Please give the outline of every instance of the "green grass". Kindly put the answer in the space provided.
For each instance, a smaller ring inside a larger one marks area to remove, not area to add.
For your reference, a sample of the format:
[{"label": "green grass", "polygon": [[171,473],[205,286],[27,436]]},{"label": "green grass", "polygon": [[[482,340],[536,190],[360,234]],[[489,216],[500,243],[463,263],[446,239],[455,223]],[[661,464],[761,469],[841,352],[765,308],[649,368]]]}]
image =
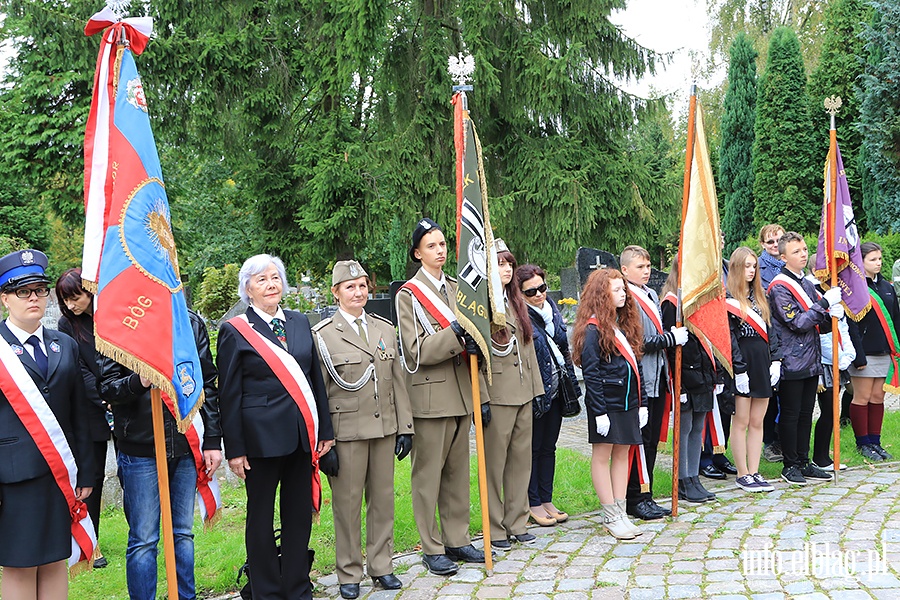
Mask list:
[{"label": "green grass", "polygon": [[[211,530],[204,530],[198,519],[195,525],[195,573],[198,596],[207,597],[220,595],[239,589],[235,582],[237,570],[245,562],[244,525],[246,502],[243,487],[224,484],[222,490],[224,507],[220,521]],[[127,524],[121,509],[106,508],[102,516],[100,546],[109,563],[109,567],[79,575],[70,581],[70,597],[82,599],[127,600],[124,557],[127,541]],[[555,481],[554,502],[572,515],[595,511],[599,507],[590,478],[590,459],[584,455],[561,448],[557,453],[557,468]],[[414,551],[419,542],[412,511],[410,480],[410,459],[396,464],[395,481],[395,552]],[[331,494],[327,479],[323,477],[324,503],[319,522],[313,525],[310,547],[317,551],[313,570],[314,576],[334,571],[334,526],[330,508]],[[474,454],[471,458],[471,480],[470,484],[471,506],[470,530],[473,535],[481,534],[481,511],[479,502],[476,460]],[[160,546],[158,598],[166,597],[164,566]]]}]

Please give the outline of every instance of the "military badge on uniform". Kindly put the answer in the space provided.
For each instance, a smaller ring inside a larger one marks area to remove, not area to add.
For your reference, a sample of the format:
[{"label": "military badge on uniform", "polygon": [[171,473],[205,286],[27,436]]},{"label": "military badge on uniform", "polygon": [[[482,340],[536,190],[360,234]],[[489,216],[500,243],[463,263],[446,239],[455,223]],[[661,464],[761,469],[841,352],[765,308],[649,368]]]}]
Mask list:
[{"label": "military badge on uniform", "polygon": [[54,341],[49,344],[49,348],[52,352],[57,353],[61,352],[60,351],[60,345],[55,341]]},{"label": "military badge on uniform", "polygon": [[386,347],[382,336],[379,340],[377,345],[377,349],[381,360],[387,360],[388,358]]},{"label": "military badge on uniform", "polygon": [[24,352],[24,348],[21,346],[14,344],[10,345],[11,349],[16,353],[14,354],[21,356]]}]

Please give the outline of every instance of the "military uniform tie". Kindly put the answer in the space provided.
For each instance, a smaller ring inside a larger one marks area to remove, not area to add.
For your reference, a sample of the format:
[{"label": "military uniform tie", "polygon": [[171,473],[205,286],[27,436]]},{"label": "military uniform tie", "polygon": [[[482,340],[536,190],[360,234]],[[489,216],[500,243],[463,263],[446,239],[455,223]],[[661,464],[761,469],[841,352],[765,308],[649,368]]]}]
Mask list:
[{"label": "military uniform tie", "polygon": [[25,342],[32,347],[34,352],[34,359],[44,378],[46,379],[48,374],[48,359],[41,348],[39,340],[37,336],[31,335]]},{"label": "military uniform tie", "polygon": [[445,284],[441,286],[440,291],[441,295],[446,303],[449,305],[449,300],[447,292],[446,284]]},{"label": "military uniform tie", "polygon": [[286,350],[287,346],[287,342],[286,335],[285,324],[283,320],[279,318],[274,318],[271,323],[273,331],[278,339]]},{"label": "military uniform tie", "polygon": [[362,340],[365,346],[368,347],[369,344],[364,326],[363,325],[363,321],[360,317],[355,320],[359,336]]}]

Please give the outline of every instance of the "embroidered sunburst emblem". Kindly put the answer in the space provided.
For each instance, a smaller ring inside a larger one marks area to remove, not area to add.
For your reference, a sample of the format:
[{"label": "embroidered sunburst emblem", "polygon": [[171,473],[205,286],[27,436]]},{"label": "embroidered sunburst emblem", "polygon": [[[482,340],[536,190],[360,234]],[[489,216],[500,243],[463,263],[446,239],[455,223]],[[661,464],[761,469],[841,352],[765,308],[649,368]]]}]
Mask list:
[{"label": "embroidered sunburst emblem", "polygon": [[165,253],[177,276],[180,280],[180,273],[177,258],[177,254],[174,237],[171,229],[169,212],[164,202],[160,199],[156,203],[152,211],[147,214],[146,222],[149,238],[157,250]]}]

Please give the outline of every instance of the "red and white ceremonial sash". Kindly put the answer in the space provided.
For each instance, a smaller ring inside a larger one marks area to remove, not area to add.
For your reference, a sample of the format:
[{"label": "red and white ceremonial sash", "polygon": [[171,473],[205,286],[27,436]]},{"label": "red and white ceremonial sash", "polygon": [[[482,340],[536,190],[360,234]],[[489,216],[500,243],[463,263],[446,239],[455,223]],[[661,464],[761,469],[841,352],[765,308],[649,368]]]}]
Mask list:
[{"label": "red and white ceremonial sash", "polygon": [[777,285],[782,285],[786,287],[805,311],[809,310],[813,304],[813,301],[799,283],[781,273],[772,280],[766,292],[770,292]]},{"label": "red and white ceremonial sash", "polygon": [[[71,516],[72,552],[68,561],[70,566],[91,559],[96,545],[96,535],[85,504],[74,496],[77,483],[77,466],[70,445],[56,417],[17,356],[6,342],[0,340],[0,389],[35,443],[49,467],[56,483],[65,498]],[[93,493],[101,493],[96,488]]]},{"label": "red and white ceremonial sash", "polygon": [[711,411],[707,413],[705,423],[709,430],[714,454],[723,454],[725,451],[725,439],[723,423],[722,423],[717,396],[713,390],[713,407]]},{"label": "red and white ceremonial sash", "polygon": [[741,304],[735,298],[726,298],[726,307],[728,312],[745,322],[757,332],[764,341],[769,341],[766,323],[756,311],[751,309],[746,311],[746,314],[743,313]]},{"label": "red and white ceremonial sash", "polygon": [[[197,473],[197,489],[201,518],[206,526],[211,526],[215,521],[218,515],[218,511],[222,506],[219,485],[214,473],[211,475],[207,473],[202,447],[202,441],[204,437],[205,427],[201,416],[198,411],[194,416],[189,427],[184,434],[189,444]],[[162,393],[162,399],[170,414],[177,419],[174,404],[168,394]]]},{"label": "red and white ceremonial sash", "polygon": [[642,309],[644,313],[653,323],[659,335],[663,333],[663,327],[660,313],[656,304],[649,295],[641,288],[629,282],[628,286],[638,305]]},{"label": "red and white ceremonial sash", "polygon": [[646,460],[645,450],[643,444],[630,445],[629,452],[629,472],[633,469],[632,465],[636,465],[640,486],[641,493],[645,493],[650,491],[650,482],[649,471]]},{"label": "red and white ceremonial sash", "polygon": [[[641,385],[642,385],[638,368],[638,363],[633,350],[626,337],[618,328],[614,328],[615,336],[615,345],[617,349],[626,361],[631,367],[634,373],[637,385],[638,393],[638,406],[641,405],[640,399],[643,391]],[[626,411],[627,409],[627,397],[626,399]]]},{"label": "red and white ceremonial sash", "polygon": [[428,314],[438,322],[443,330],[450,327],[451,323],[457,320],[452,308],[445,303],[443,299],[426,285],[414,279],[410,279],[401,286],[400,290],[405,290],[412,294],[419,302]]},{"label": "red and white ceremonial sash", "polygon": [[317,446],[318,438],[318,411],[314,396],[308,381],[296,359],[281,346],[273,343],[253,328],[245,314],[234,317],[228,321],[245,339],[264,360],[296,403],[304,419],[306,425],[312,459],[312,498],[314,511],[319,512],[321,499],[321,483],[319,471]]}]

